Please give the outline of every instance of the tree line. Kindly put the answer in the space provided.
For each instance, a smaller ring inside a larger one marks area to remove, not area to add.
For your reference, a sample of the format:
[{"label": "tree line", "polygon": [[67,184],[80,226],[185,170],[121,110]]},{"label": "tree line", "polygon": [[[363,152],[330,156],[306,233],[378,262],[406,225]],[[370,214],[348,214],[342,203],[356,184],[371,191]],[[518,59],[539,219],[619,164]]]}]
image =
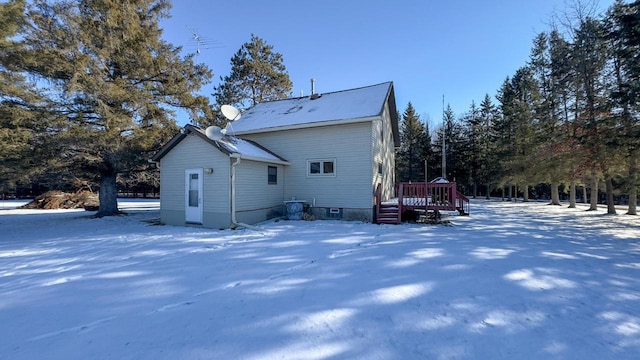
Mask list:
[{"label": "tree line", "polygon": [[[101,215],[117,214],[117,188],[158,187],[158,171],[146,160],[177,131],[176,110],[185,109],[193,123],[203,126],[223,124],[219,106],[228,103],[244,109],[257,103],[291,96],[292,86],[281,54],[255,34],[231,58],[231,73],[221,78],[210,97],[199,95],[201,88],[210,82],[214,74],[206,65],[195,63],[195,54],[183,54],[182,49],[163,40],[159,22],[170,15],[170,0],[132,0],[124,2],[109,0],[10,0],[0,4],[0,191],[4,192],[27,185],[41,189],[99,189]],[[449,106],[443,111],[443,125],[432,134],[410,103],[401,117],[402,146],[397,153],[397,180],[420,181],[442,175],[457,182],[470,194],[505,192],[507,196],[535,196],[542,188],[548,189],[552,204],[559,204],[560,189],[568,189],[571,207],[578,197],[591,199],[591,208],[596,209],[599,192],[605,193],[610,213],[616,198],[626,197],[631,215],[636,213],[638,183],[639,99],[640,2],[617,2],[600,17],[579,9],[568,20],[535,37],[529,61],[505,80],[493,99],[487,94],[478,106],[474,101],[467,112],[457,117]]]},{"label": "tree line", "polygon": [[[603,15],[595,15],[581,4],[558,20],[550,31],[540,33],[534,39],[528,62],[504,80],[494,99],[487,94],[478,106],[474,101],[465,113],[456,118],[449,106],[444,110],[443,125],[432,134],[427,124],[422,121],[410,102],[402,115],[401,133],[402,145],[397,154],[397,180],[402,181],[425,181],[425,159],[428,178],[443,176],[459,183],[467,193],[477,196],[479,191],[487,195],[497,192],[508,197],[521,196],[525,201],[548,188],[551,204],[560,205],[560,191],[568,192],[569,206],[575,208],[577,199],[589,200],[591,210],[596,210],[600,194],[604,194],[608,213],[615,213],[616,199],[624,199],[628,204],[627,213],[635,216],[639,183],[638,168],[638,150],[640,146],[640,0],[629,3],[618,0]],[[444,174],[442,163],[443,140],[445,153]]]},{"label": "tree line", "polygon": [[180,130],[176,120],[178,110],[186,111],[192,123],[205,126],[221,123],[219,109],[222,104],[244,105],[286,96],[292,88],[281,55],[255,34],[232,58],[232,74],[223,78],[212,96],[216,101],[199,94],[203,86],[211,82],[214,73],[205,65],[196,63],[194,54],[184,54],[181,47],[163,41],[160,20],[170,15],[170,0],[56,0],[11,0],[0,3],[0,192],[4,194],[29,186],[32,196],[49,189],[67,190],[98,189],[100,204],[98,216],[117,214],[117,190],[157,189],[159,182],[158,170],[146,160]]}]

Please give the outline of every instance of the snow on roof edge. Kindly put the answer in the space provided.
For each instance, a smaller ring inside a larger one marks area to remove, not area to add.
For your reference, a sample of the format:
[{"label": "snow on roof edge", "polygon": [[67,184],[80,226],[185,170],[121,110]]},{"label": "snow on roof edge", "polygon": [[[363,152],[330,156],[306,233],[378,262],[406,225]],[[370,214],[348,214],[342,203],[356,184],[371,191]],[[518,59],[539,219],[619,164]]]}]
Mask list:
[{"label": "snow on roof edge", "polygon": [[[362,86],[354,88],[338,90],[327,92],[316,92],[316,94],[325,95],[335,94],[339,93],[352,91],[364,89],[374,87],[380,86],[386,84],[392,85],[394,81],[386,81],[380,83],[369,85]],[[284,101],[309,98],[311,94],[309,95],[297,96],[282,99],[270,100],[259,103],[264,104]],[[247,109],[247,111],[253,107]]]}]

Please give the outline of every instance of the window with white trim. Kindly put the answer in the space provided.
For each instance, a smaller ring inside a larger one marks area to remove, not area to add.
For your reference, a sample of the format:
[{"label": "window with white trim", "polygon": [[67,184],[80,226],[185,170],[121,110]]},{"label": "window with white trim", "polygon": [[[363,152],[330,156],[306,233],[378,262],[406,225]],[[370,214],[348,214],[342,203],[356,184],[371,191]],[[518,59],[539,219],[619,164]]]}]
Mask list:
[{"label": "window with white trim", "polygon": [[315,159],[313,160],[308,160],[307,173],[308,176],[335,176],[336,164],[336,159]]},{"label": "window with white trim", "polygon": [[268,184],[277,184],[277,167],[273,166],[268,166]]}]

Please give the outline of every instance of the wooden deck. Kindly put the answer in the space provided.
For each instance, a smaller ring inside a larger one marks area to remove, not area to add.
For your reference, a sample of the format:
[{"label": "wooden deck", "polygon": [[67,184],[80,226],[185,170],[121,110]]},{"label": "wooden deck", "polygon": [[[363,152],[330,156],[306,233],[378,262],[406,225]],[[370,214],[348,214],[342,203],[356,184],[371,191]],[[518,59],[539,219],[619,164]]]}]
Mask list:
[{"label": "wooden deck", "polygon": [[431,214],[438,217],[441,211],[458,211],[460,215],[469,215],[469,199],[458,191],[455,183],[398,183],[395,187],[395,198],[386,201],[382,201],[381,196],[381,189],[379,185],[376,191],[376,223],[399,224],[402,220],[402,214],[408,211],[412,211],[424,212],[425,215]]}]

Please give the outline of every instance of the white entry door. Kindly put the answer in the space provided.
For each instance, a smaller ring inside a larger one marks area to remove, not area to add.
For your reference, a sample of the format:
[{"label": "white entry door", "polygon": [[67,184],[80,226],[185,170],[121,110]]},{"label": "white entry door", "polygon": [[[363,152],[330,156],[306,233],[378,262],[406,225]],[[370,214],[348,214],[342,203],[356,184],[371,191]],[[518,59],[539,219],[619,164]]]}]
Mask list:
[{"label": "white entry door", "polygon": [[203,211],[203,201],[202,197],[203,189],[203,169],[186,169],[185,174],[185,221],[191,223],[202,223]]}]

